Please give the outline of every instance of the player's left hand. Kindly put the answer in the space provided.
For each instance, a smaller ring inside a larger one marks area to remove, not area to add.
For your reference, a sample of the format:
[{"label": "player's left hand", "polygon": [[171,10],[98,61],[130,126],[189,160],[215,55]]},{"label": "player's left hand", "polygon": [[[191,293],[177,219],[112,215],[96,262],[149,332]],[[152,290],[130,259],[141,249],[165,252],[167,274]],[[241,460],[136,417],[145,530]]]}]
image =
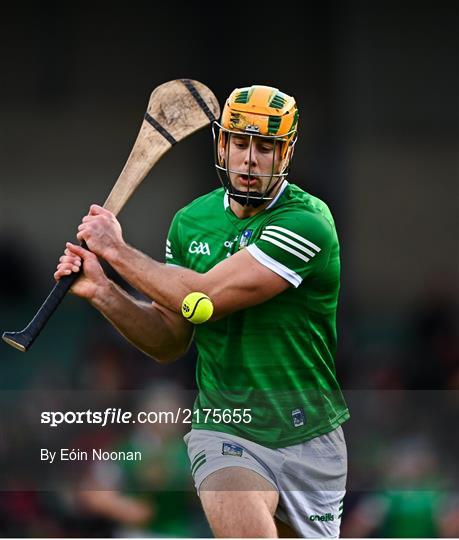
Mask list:
[{"label": "player's left hand", "polygon": [[108,260],[112,257],[114,253],[124,245],[121,226],[113,213],[103,207],[93,204],[90,208],[89,213],[83,217],[82,222],[78,228],[77,239],[81,241],[85,241],[90,251],[102,258]]}]

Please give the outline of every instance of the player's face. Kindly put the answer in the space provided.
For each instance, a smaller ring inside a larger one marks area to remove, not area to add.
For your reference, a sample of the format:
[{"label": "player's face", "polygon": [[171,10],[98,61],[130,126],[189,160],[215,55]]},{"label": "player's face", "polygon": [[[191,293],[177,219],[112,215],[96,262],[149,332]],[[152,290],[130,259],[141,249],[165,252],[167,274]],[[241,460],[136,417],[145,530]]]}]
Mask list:
[{"label": "player's face", "polygon": [[231,183],[235,189],[244,192],[251,192],[264,193],[275,183],[276,179],[271,175],[280,172],[281,161],[280,154],[280,144],[263,137],[252,136],[252,144],[248,135],[232,133],[227,143],[228,146],[227,151],[228,167]]}]

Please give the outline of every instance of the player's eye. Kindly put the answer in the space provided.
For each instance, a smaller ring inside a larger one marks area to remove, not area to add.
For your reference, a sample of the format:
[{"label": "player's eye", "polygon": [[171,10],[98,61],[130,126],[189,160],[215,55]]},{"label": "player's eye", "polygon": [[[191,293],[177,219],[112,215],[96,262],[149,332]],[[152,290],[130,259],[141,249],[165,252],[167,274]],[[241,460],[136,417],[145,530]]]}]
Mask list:
[{"label": "player's eye", "polygon": [[237,139],[233,141],[234,145],[238,148],[243,149],[241,148],[246,148],[248,144],[247,143],[245,140],[239,139]]},{"label": "player's eye", "polygon": [[273,151],[273,145],[271,144],[264,144],[260,145],[260,151],[264,153],[269,153]]}]

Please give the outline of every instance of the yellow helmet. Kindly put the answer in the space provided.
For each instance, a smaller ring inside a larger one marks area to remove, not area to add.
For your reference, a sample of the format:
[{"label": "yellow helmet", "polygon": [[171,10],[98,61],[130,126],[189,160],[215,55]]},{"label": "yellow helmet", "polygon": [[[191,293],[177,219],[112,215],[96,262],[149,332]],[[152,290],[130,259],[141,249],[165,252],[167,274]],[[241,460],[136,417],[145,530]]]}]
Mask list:
[{"label": "yellow helmet", "polygon": [[297,131],[298,115],[295,99],[273,87],[258,85],[234,90],[226,101],[221,118],[221,126],[229,130],[234,130],[284,139],[281,155],[285,158],[288,148],[295,140]]},{"label": "yellow helmet", "polygon": [[[287,177],[297,135],[298,111],[295,99],[273,87],[260,85],[254,85],[249,87],[235,89],[227,99],[221,117],[221,123],[214,122],[213,129],[214,136],[215,164],[220,180],[230,196],[236,199],[239,203],[257,206],[270,199],[270,195],[280,179]],[[258,176],[270,176],[268,187],[264,193],[239,192],[232,186],[229,173],[234,171],[229,171],[227,163],[229,156],[225,149],[228,140],[233,133],[244,134],[250,137],[252,145],[252,137],[260,137],[268,139],[280,145],[281,171],[274,171],[274,154],[271,174]]]}]

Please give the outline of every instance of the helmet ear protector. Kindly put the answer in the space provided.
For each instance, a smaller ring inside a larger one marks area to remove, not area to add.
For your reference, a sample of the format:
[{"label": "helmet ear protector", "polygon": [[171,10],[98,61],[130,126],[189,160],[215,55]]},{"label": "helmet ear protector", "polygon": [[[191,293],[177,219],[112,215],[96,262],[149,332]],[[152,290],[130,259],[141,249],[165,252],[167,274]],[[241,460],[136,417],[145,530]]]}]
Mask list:
[{"label": "helmet ear protector", "polygon": [[[287,95],[272,87],[257,85],[234,90],[226,101],[222,114],[221,123],[215,121],[212,126],[214,141],[214,157],[215,165],[219,178],[229,195],[242,205],[260,206],[264,202],[273,198],[270,194],[280,179],[285,178],[288,174],[289,169],[297,136],[298,112],[294,98]],[[250,191],[248,186],[246,191],[241,192],[233,187],[230,178],[230,173],[243,174],[250,178],[250,164],[249,171],[237,171],[228,169],[231,137],[235,135],[246,135],[249,139],[249,155],[252,153],[253,137],[269,140],[275,146],[280,144],[280,154],[281,164],[277,168],[275,160],[276,155],[273,151],[273,160],[270,174],[257,174],[258,177],[269,178],[268,185],[263,193]]]}]

